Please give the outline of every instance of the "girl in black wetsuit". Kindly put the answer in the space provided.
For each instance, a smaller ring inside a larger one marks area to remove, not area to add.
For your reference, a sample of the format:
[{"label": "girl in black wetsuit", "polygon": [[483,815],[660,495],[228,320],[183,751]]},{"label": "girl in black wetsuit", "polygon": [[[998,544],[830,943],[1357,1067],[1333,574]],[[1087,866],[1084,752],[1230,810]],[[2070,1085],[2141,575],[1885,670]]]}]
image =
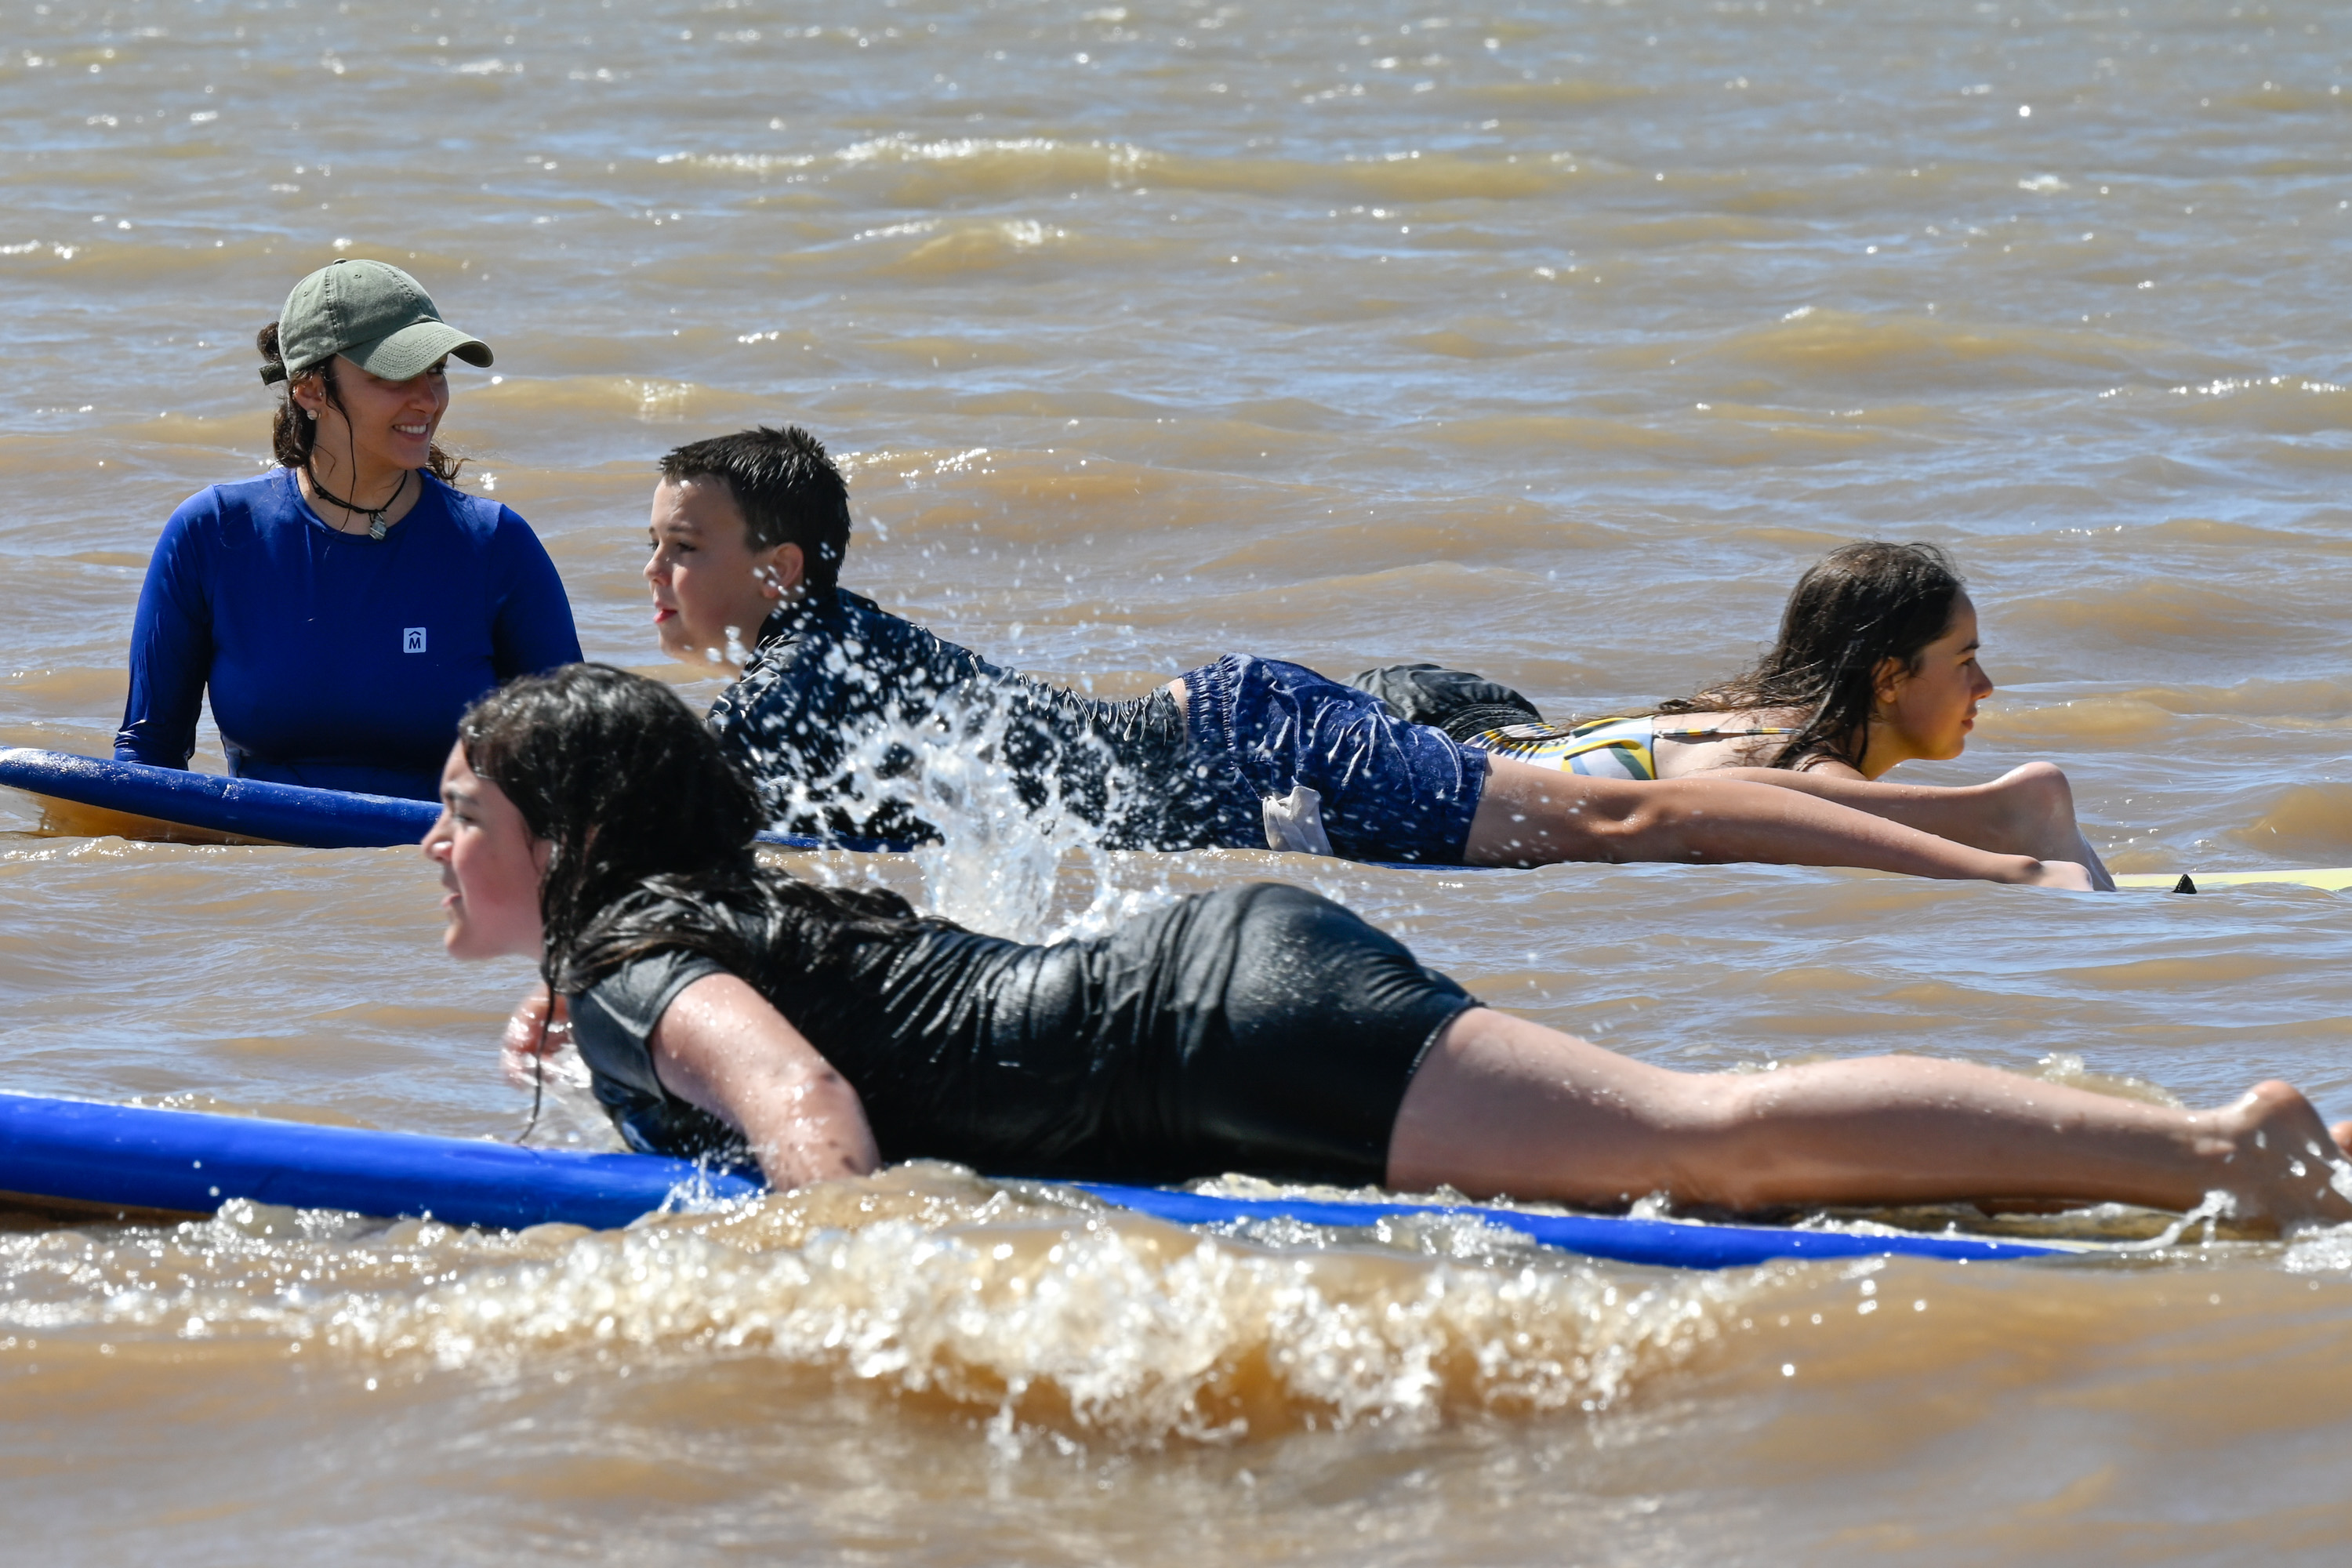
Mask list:
[{"label": "girl in black wetsuit", "polygon": [[448,889],[446,948],[459,958],[529,953],[568,1007],[599,1098],[637,1147],[680,1154],[747,1145],[775,1185],[866,1173],[887,1160],[935,1156],[1010,1173],[1160,1182],[1241,1171],[1282,1177],[1600,1204],[1654,1192],[1727,1206],[2008,1197],[2112,1200],[2182,1209],[2221,1189],[2251,1217],[2352,1219],[2352,1203],[2329,1184],[2342,1152],[2305,1100],[2284,1083],[2265,1083],[2223,1110],[2190,1113],[1918,1057],[1829,1062],[1752,1076],[1670,1073],[1486,1008],[1338,905],[1297,889],[1252,884],[1181,900],[1098,939],[1039,947],[985,937],[914,912],[890,893],[818,889],[754,862],[760,803],[706,729],[664,686],[607,668],[577,666],[509,685],[470,710],[443,775],[444,815],[424,843]]}]

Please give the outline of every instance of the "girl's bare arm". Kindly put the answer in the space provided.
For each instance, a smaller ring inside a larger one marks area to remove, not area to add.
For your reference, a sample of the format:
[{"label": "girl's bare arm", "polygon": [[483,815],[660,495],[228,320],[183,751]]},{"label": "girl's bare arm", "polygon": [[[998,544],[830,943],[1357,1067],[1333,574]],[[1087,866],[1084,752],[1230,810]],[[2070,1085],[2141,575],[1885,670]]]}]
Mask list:
[{"label": "girl's bare arm", "polygon": [[741,1131],[772,1186],[783,1190],[826,1179],[869,1173],[880,1165],[877,1149],[856,1091],[825,1058],[751,985],[732,974],[710,974],[687,986],[666,1010],[652,1037],[652,1058],[657,1077],[667,1089]]}]

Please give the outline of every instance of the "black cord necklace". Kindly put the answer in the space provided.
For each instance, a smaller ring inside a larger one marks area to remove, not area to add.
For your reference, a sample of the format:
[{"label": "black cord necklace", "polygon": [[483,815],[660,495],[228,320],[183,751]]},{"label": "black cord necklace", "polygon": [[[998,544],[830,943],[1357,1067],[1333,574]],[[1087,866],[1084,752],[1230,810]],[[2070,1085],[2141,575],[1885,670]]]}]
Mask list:
[{"label": "black cord necklace", "polygon": [[361,508],[327,490],[306,462],[303,470],[319,498],[342,510],[350,516],[369,518],[368,537],[379,542],[385,538],[389,525],[385,522],[383,514],[396,505],[404,494],[410,471],[404,470],[394,493],[382,506],[372,510]]}]

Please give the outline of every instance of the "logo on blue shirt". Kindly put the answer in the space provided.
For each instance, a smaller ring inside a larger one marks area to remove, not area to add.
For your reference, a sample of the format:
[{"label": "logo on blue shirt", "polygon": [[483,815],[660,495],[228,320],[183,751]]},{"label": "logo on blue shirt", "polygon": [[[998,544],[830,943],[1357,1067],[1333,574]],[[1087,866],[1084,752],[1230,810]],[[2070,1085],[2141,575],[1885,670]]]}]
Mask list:
[{"label": "logo on blue shirt", "polygon": [[404,628],[403,635],[403,651],[406,654],[422,654],[426,652],[427,641],[427,628],[420,627]]}]

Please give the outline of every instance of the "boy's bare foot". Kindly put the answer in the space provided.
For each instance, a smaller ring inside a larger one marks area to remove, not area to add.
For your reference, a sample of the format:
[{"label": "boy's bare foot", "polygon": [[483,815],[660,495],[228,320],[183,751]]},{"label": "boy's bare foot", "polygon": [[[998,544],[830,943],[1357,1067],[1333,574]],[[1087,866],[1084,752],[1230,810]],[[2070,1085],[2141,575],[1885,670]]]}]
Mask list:
[{"label": "boy's bare foot", "polygon": [[2207,1148],[2221,1166],[2215,1185],[2238,1199],[2240,1217],[2273,1219],[2283,1227],[2305,1222],[2343,1223],[2352,1220],[2352,1201],[2332,1181],[2346,1155],[2352,1121],[2329,1130],[2302,1093],[2283,1080],[2267,1080],[2253,1087],[2241,1100],[2210,1114],[2217,1141]]}]

